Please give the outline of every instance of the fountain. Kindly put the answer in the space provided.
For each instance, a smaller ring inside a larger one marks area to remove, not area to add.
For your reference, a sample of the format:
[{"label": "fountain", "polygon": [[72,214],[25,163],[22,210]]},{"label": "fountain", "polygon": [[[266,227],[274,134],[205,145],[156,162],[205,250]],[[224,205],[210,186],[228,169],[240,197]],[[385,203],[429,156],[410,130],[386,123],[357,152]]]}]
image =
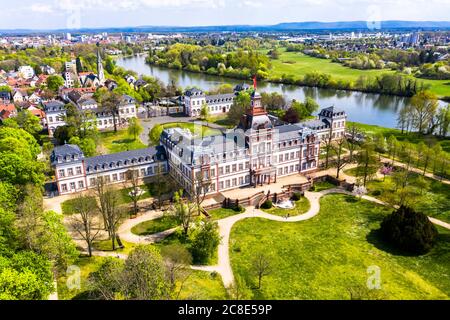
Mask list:
[{"label": "fountain", "polygon": [[275,204],[276,207],[284,209],[293,209],[295,207],[294,203],[290,200],[284,200]]}]

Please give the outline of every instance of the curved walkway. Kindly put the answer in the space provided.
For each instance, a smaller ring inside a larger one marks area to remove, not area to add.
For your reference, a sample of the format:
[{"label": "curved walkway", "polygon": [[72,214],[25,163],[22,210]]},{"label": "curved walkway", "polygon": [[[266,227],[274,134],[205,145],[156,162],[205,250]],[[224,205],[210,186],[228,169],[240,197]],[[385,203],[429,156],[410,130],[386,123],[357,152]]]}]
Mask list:
[{"label": "curved walkway", "polygon": [[[300,215],[287,218],[282,217],[269,214],[253,207],[248,207],[246,212],[241,214],[235,215],[218,221],[220,235],[222,239],[218,249],[218,264],[214,266],[191,266],[192,269],[207,271],[211,272],[214,271],[221,275],[225,287],[228,287],[233,284],[234,280],[229,254],[229,240],[232,227],[237,222],[244,219],[257,217],[275,221],[286,222],[295,222],[307,220],[312,218],[318,214],[320,210],[320,205],[319,201],[322,196],[329,194],[337,193],[353,195],[351,192],[338,188],[334,188],[318,192],[312,192],[306,191],[305,196],[310,202],[311,207],[309,211]],[[362,196],[363,199],[383,205],[387,205],[383,201],[369,196]],[[450,229],[450,225],[434,218],[428,218],[434,223]]]},{"label": "curved walkway", "polygon": [[177,228],[174,228],[157,233],[149,235],[142,236],[134,234],[130,231],[133,227],[143,222],[153,220],[159,218],[163,216],[163,211],[150,211],[135,218],[126,220],[119,228],[117,232],[121,239],[122,240],[132,243],[141,244],[151,244],[159,241],[163,239],[176,231]]}]

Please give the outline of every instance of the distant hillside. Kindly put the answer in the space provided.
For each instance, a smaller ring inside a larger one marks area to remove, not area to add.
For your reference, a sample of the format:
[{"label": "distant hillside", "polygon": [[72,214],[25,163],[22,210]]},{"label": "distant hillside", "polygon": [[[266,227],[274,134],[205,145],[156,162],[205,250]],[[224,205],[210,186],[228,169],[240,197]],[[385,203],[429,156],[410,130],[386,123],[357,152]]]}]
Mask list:
[{"label": "distant hillside", "polygon": [[[301,31],[319,32],[323,31],[354,30],[368,30],[368,26],[366,21],[354,21],[326,22],[310,21],[308,22],[297,22],[281,23],[274,25],[233,25],[211,26],[147,26],[111,28],[86,28],[74,30],[63,29],[55,30],[27,30],[23,29],[9,30],[0,30],[0,34],[21,34],[59,32],[88,33],[99,32],[123,32],[127,33],[138,32],[158,32],[162,33],[177,32],[278,32]],[[397,30],[420,29],[424,30],[443,29],[450,29],[450,21],[412,21],[390,20],[380,22],[381,30]]]}]

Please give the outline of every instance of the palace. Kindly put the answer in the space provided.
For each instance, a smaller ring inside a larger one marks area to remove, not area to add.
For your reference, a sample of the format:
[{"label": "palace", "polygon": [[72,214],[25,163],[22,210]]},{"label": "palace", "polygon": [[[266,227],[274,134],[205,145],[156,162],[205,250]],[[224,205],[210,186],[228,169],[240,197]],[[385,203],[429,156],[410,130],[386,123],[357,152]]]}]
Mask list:
[{"label": "palace", "polygon": [[[234,129],[215,136],[203,137],[189,131],[176,128],[165,129],[161,136],[160,142],[166,149],[170,174],[191,194],[200,192],[210,194],[241,187],[275,183],[278,177],[301,173],[305,174],[317,170],[319,159],[319,149],[320,141],[317,131],[302,124],[287,124],[268,114],[261,103],[261,95],[255,91],[251,97],[251,104],[242,118],[239,125]],[[330,133],[330,127],[323,123]]]},{"label": "palace", "polygon": [[132,170],[137,172],[140,179],[144,179],[152,177],[159,173],[167,173],[167,163],[164,148],[160,147],[134,150],[111,154],[85,158],[83,153],[77,145],[66,144],[61,146],[55,147],[50,158],[51,164],[55,171],[55,175],[58,192],[61,195],[83,191],[92,188],[96,186],[97,179],[101,178],[107,183],[124,183],[127,178],[127,171]]},{"label": "palace", "polygon": [[236,128],[211,136],[202,136],[202,125],[194,126],[194,133],[187,129],[175,128],[164,129],[160,138],[160,146],[156,147],[88,158],[84,158],[82,151],[76,145],[64,145],[55,148],[51,156],[52,165],[54,169],[59,193],[64,194],[85,190],[94,187],[97,178],[101,176],[111,183],[124,182],[126,170],[138,170],[141,179],[150,178],[156,174],[155,166],[163,167],[163,172],[167,172],[191,195],[201,193],[211,195],[236,188],[276,183],[278,178],[290,175],[311,173],[318,169],[321,139],[331,138],[335,139],[344,135],[346,114],[332,107],[321,110],[319,119],[295,124],[288,124],[267,113],[261,102],[261,95],[256,91],[251,94],[251,103]]}]

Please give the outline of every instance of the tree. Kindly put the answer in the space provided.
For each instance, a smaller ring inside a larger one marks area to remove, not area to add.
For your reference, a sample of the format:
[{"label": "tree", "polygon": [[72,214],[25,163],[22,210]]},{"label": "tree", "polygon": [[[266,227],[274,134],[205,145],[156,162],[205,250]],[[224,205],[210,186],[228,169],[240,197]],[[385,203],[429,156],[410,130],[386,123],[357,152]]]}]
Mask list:
[{"label": "tree", "polygon": [[377,158],[374,151],[374,147],[372,143],[368,142],[363,145],[362,148],[357,157],[356,177],[362,177],[363,181],[363,186],[366,186],[367,181],[377,172],[378,168],[378,163]]},{"label": "tree", "polygon": [[301,120],[300,119],[298,111],[292,107],[290,107],[286,112],[283,117],[282,120],[284,121],[292,124],[297,123]]},{"label": "tree", "polygon": [[414,121],[415,127],[418,129],[419,133],[423,133],[430,123],[435,115],[439,105],[436,97],[434,94],[427,91],[421,91],[414,95],[411,100],[412,114]]},{"label": "tree", "polygon": [[149,133],[149,145],[155,146],[159,145],[160,138],[164,128],[163,126],[159,124],[155,124]]},{"label": "tree", "polygon": [[42,222],[42,227],[39,235],[37,252],[47,257],[51,261],[53,262],[54,270],[56,274],[66,270],[68,265],[70,265],[78,256],[78,252],[75,244],[65,228],[63,221],[63,217],[59,214],[53,211],[46,211],[41,218]]},{"label": "tree", "polygon": [[119,106],[122,102],[122,98],[121,95],[114,92],[107,91],[104,95],[100,100],[100,104],[102,109],[107,112],[111,114],[113,118],[114,130],[114,132],[117,132],[117,124],[116,120],[119,116]]},{"label": "tree", "polygon": [[449,130],[450,126],[450,104],[449,104],[445,107],[440,108],[437,117],[437,123],[438,129],[439,127],[438,134],[444,138],[447,134]]},{"label": "tree", "polygon": [[258,284],[257,289],[260,289],[261,287],[263,277],[271,274],[272,270],[271,264],[269,259],[267,255],[266,254],[262,252],[258,252],[253,260],[252,265],[252,269],[253,271],[256,275],[258,279]]},{"label": "tree", "polygon": [[143,132],[143,128],[141,124],[140,123],[139,119],[136,118],[136,117],[132,117],[134,118],[129,119],[128,130],[128,134],[132,136],[133,136],[134,140],[136,140],[139,135]]},{"label": "tree", "polygon": [[159,164],[154,167],[154,175],[152,180],[154,191],[154,195],[157,197],[159,209],[161,209],[162,205],[163,196],[168,193],[175,188],[175,184],[173,180],[170,176],[165,174],[166,170],[164,164]]},{"label": "tree", "polygon": [[138,205],[139,200],[141,199],[144,192],[141,190],[140,185],[139,170],[133,169],[129,169],[125,174],[126,179],[124,183],[126,189],[127,188],[131,189],[127,192],[127,196],[131,201],[133,205],[133,215],[136,216],[139,210]]},{"label": "tree", "polygon": [[180,244],[170,244],[172,245],[163,246],[161,253],[164,258],[165,267],[166,267],[167,278],[169,279],[170,286],[172,293],[175,289],[177,281],[181,281],[181,285],[177,297],[181,291],[183,283],[191,274],[189,266],[192,264],[192,257],[188,250],[184,246]]},{"label": "tree", "polygon": [[83,152],[84,156],[86,157],[90,157],[95,156],[96,152],[96,144],[94,140],[90,138],[84,138],[80,139],[78,136],[74,136],[70,138],[69,143],[70,144],[74,144],[79,146]]},{"label": "tree", "polygon": [[122,274],[124,267],[124,263],[119,259],[107,257],[97,270],[91,273],[88,278],[90,288],[97,294],[100,299],[109,300],[113,300],[117,298],[122,290]]},{"label": "tree", "polygon": [[384,218],[381,224],[380,232],[383,238],[398,248],[414,254],[424,254],[430,251],[435,243],[438,235],[437,229],[423,213],[417,212],[410,208],[402,205],[400,208]]},{"label": "tree", "polygon": [[117,192],[107,185],[107,183],[104,178],[100,176],[96,178],[95,187],[95,194],[97,198],[98,209],[101,214],[103,218],[104,226],[108,233],[110,239],[112,243],[112,251],[116,250],[116,240],[120,247],[124,247],[123,246],[117,234],[117,228],[119,223],[122,216],[122,212],[119,207],[119,198]]},{"label": "tree", "polygon": [[388,166],[384,166],[380,169],[380,173],[383,174],[383,181],[385,181],[385,179],[386,175],[390,175],[392,173],[393,169],[392,167]]},{"label": "tree", "polygon": [[190,202],[188,199],[183,199],[183,191],[179,190],[178,192],[175,192],[174,199],[174,204],[172,208],[171,213],[176,219],[179,224],[181,224],[183,231],[183,235],[186,237],[188,234],[190,226],[196,206],[195,203]]},{"label": "tree", "polygon": [[93,241],[98,237],[100,230],[99,216],[97,206],[95,200],[96,199],[91,196],[79,194],[74,200],[72,205],[74,213],[71,217],[70,225],[82,238],[87,244],[89,258],[92,256],[92,251]]},{"label": "tree", "polygon": [[207,104],[205,102],[202,106],[200,113],[200,115],[201,119],[207,121],[209,117],[209,108]]},{"label": "tree", "polygon": [[163,260],[160,254],[154,246],[149,245],[145,246],[138,246],[131,252],[125,262],[125,264],[122,278],[124,282],[123,285],[123,293],[126,299],[149,300],[155,300],[168,299],[170,296],[170,289],[167,283],[165,269]]},{"label": "tree", "polygon": [[242,92],[239,92],[234,101],[227,115],[228,120],[231,124],[235,125],[239,124],[240,121],[243,115],[249,106],[250,106],[251,100],[249,93],[241,91]]},{"label": "tree", "polygon": [[396,136],[390,135],[387,140],[388,157],[392,159],[392,163],[394,163],[395,158],[397,154],[397,151],[399,143],[395,137]]},{"label": "tree", "polygon": [[64,85],[64,80],[61,76],[57,75],[49,75],[47,79],[47,88],[52,91],[55,92],[57,92],[58,91],[60,87]]},{"label": "tree", "polygon": [[17,117],[6,119],[9,121],[4,121],[5,126],[10,126],[14,128],[20,128],[24,130],[32,135],[36,137],[38,133],[42,131],[42,127],[40,123],[39,118],[34,115],[28,110],[25,110],[18,112]]},{"label": "tree", "polygon": [[362,133],[355,123],[351,123],[353,124],[350,124],[346,131],[347,135],[347,148],[349,151],[349,162],[353,162],[353,155],[356,149],[358,148],[359,144],[359,139],[362,135]]},{"label": "tree", "polygon": [[348,160],[344,159],[342,155],[343,149],[344,144],[345,146],[347,139],[344,137],[340,137],[342,138],[337,139],[333,145],[332,146],[336,155],[336,178],[339,179],[339,176],[340,172],[345,166],[348,162]]},{"label": "tree", "polygon": [[191,251],[194,263],[198,264],[207,263],[211,257],[217,249],[220,242],[221,238],[218,231],[218,226],[216,222],[210,221],[201,221],[199,227],[195,228],[190,237],[191,244],[190,245],[190,251]]}]

